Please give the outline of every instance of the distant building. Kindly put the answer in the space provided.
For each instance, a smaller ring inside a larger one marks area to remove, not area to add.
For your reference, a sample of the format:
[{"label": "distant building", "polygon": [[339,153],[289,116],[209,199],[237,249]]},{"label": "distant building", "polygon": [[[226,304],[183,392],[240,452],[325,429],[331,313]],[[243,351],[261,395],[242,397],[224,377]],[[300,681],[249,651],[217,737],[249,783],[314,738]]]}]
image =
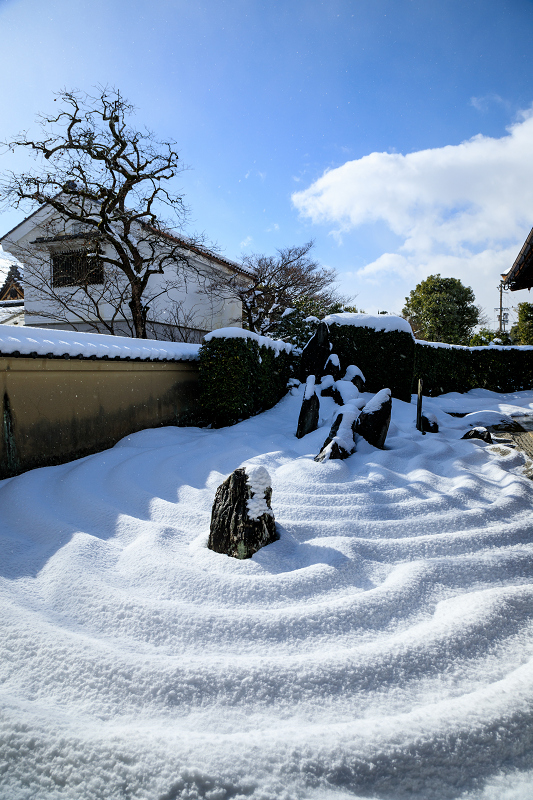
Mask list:
[{"label": "distant building", "polygon": [[25,315],[24,306],[24,291],[22,283],[22,278],[16,263],[12,263],[9,269],[6,277],[3,283],[0,287],[0,324],[5,325],[24,325],[24,319]]}]

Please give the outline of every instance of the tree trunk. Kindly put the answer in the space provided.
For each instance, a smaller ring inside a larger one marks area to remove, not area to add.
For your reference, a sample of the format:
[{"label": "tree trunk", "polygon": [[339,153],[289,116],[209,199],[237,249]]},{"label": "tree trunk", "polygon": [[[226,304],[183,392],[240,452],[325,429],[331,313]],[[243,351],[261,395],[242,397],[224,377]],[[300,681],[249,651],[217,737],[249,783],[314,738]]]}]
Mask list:
[{"label": "tree trunk", "polygon": [[147,308],[143,307],[142,300],[142,287],[134,282],[131,287],[132,296],[129,305],[131,312],[136,338],[146,339],[147,337],[146,324]]}]

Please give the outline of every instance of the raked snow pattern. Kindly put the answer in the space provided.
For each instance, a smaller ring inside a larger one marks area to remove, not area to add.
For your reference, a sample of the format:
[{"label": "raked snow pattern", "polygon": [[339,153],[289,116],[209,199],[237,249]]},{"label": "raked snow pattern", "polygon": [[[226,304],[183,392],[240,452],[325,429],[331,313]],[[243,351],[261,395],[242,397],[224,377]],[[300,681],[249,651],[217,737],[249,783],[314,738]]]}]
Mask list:
[{"label": "raked snow pattern", "polygon": [[[1,530],[0,795],[4,800],[194,800],[295,800],[321,798],[528,800],[533,796],[533,612],[532,481],[524,474],[525,456],[508,448],[459,438],[468,427],[523,410],[533,413],[533,396],[525,392],[504,396],[481,391],[424,401],[440,422],[441,433],[422,436],[414,427],[416,406],[395,401],[386,450],[380,451],[359,440],[358,451],[347,460],[315,463],[334,411],[333,400],[322,401],[323,427],[299,441],[294,437],[303,387],[268,412],[227,429],[162,428],[131,435],[112,449],[69,464],[36,470],[0,483]],[[237,466],[265,466],[273,480],[272,505],[282,538],[241,562],[206,549],[212,502],[216,488]],[[442,410],[490,410],[461,420],[445,415]]]}]

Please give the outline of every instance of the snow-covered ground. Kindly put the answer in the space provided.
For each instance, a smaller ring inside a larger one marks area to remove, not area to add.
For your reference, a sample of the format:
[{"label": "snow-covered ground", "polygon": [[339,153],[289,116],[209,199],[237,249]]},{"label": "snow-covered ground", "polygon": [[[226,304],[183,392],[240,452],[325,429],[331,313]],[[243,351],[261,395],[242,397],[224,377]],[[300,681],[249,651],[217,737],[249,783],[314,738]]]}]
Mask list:
[{"label": "snow-covered ground", "polygon": [[[226,429],[164,428],[136,433],[109,450],[66,465],[36,470],[0,483],[1,525],[0,797],[10,800],[193,800],[325,800],[362,798],[436,800],[530,800],[533,795],[533,482],[524,474],[525,456],[507,447],[459,438],[468,427],[533,409],[533,393],[497,395],[482,390],[425,401],[425,410],[436,413],[442,432],[423,436],[414,429],[416,406],[395,401],[386,451],[378,451],[360,439],[357,452],[345,461],[313,462],[327,434],[328,424],[298,441],[295,437],[302,387],[269,412]],[[245,562],[209,552],[206,547],[214,490],[232,470],[243,465],[263,465],[273,478],[273,508],[282,538]],[[445,415],[444,410],[474,412],[463,420]],[[321,404],[324,419],[334,412],[332,399]]]}]

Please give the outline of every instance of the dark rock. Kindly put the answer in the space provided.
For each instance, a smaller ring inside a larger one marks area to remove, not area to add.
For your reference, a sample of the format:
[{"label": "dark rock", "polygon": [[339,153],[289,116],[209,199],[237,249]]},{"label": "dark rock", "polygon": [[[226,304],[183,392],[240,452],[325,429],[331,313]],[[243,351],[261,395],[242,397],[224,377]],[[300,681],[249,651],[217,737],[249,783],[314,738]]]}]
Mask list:
[{"label": "dark rock", "polygon": [[331,350],[331,345],[329,339],[329,328],[325,322],[320,322],[314,334],[304,348],[302,352],[300,363],[300,379],[303,383],[309,374],[315,375],[318,380],[324,375],[326,362],[330,356]]},{"label": "dark rock", "polygon": [[319,420],[319,412],[320,406],[319,399],[316,393],[314,374],[307,377],[305,390],[297,426],[296,437],[300,438],[317,429]]},{"label": "dark rock", "polygon": [[332,441],[331,443],[325,444],[320,453],[313,459],[317,462],[323,462],[331,459],[332,460],[338,459],[343,460],[349,457],[353,451],[349,452],[338,443],[338,441]]},{"label": "dark rock", "polygon": [[490,432],[484,427],[479,426],[471,429],[461,439],[479,439],[484,441],[489,444],[493,443],[492,437]]},{"label": "dark rock", "polygon": [[438,433],[439,429],[437,421],[435,418],[430,418],[423,414],[422,413],[421,420],[421,429],[423,432]]},{"label": "dark rock", "polygon": [[314,460],[317,462],[323,462],[329,459],[346,459],[355,451],[354,432],[359,409],[352,405],[347,405],[344,410],[338,414],[322,447],[321,450]]},{"label": "dark rock", "polygon": [[365,381],[364,377],[358,367],[354,365],[349,365],[346,371],[345,375],[343,379],[352,382],[360,392],[363,392],[365,387]]},{"label": "dark rock", "polygon": [[275,524],[274,516],[271,510],[271,495],[270,478],[265,468],[261,467],[248,468],[248,472],[243,468],[237,469],[218,487],[213,504],[208,548],[216,552],[240,559],[249,558],[262,547],[279,539]]},{"label": "dark rock", "polygon": [[331,375],[335,381],[340,380],[342,372],[338,355],[332,353],[328,358],[325,365],[324,370],[325,375]]},{"label": "dark rock", "polygon": [[389,388],[380,390],[366,405],[361,412],[356,423],[356,432],[372,445],[383,450],[391,418],[392,403],[391,396],[391,392]]},{"label": "dark rock", "polygon": [[323,397],[331,397],[337,405],[342,406],[343,402],[342,396],[337,388],[334,380],[332,375],[325,375],[322,380],[320,386],[320,395]]}]

